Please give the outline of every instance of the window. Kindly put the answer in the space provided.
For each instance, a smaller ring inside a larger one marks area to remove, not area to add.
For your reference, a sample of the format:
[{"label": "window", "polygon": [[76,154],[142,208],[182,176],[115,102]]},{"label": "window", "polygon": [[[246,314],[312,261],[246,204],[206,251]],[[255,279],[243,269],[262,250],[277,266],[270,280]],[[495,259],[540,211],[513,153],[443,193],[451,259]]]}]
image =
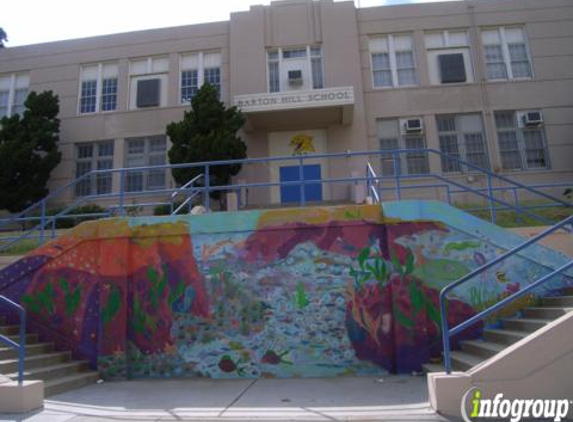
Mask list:
[{"label": "window", "polygon": [[443,156],[441,160],[443,172],[459,172],[472,171],[472,168],[465,168],[458,160],[465,161],[476,166],[483,168],[489,168],[489,162],[482,122],[481,115],[477,114],[468,114],[464,115],[449,115],[436,117],[438,129],[440,151],[455,158],[453,159]]},{"label": "window", "polygon": [[[405,119],[394,119],[390,120],[377,120],[377,133],[380,143],[381,150],[404,149],[426,149],[426,144],[425,137],[423,132],[407,133],[404,128]],[[429,174],[429,164],[428,157],[426,152],[412,152],[405,154],[398,154],[401,174]],[[391,154],[381,155],[381,174],[384,176],[391,176],[395,174],[395,159]]]},{"label": "window", "polygon": [[79,114],[94,113],[98,111],[104,112],[117,110],[118,71],[118,63],[99,63],[101,64],[86,65],[82,66],[80,77]]},{"label": "window", "polygon": [[498,138],[502,168],[508,170],[514,170],[544,168],[549,168],[545,134],[542,125],[526,127],[523,123],[524,112],[504,111],[495,112],[495,120]]},{"label": "window", "polygon": [[[113,168],[114,141],[102,141],[104,142],[76,144],[76,169],[75,176],[78,178],[87,173],[93,170],[105,170]],[[77,197],[89,196],[94,194],[99,195],[108,194],[112,192],[112,173],[90,176],[77,183],[75,188]]]},{"label": "window", "polygon": [[209,83],[217,89],[220,99],[221,93],[221,54],[216,52],[208,53],[190,53],[181,55],[180,60],[180,104],[190,104],[191,100],[196,94],[201,86],[205,83]]},{"label": "window", "polygon": [[474,82],[474,77],[470,49],[468,32],[465,30],[448,30],[429,32],[425,33],[425,42],[429,66],[429,79],[432,84],[444,84],[455,83]]},{"label": "window", "polygon": [[134,110],[142,108],[155,107],[163,107],[167,106],[167,94],[169,63],[169,57],[152,57],[140,59],[135,59],[130,62],[130,84],[129,109]]},{"label": "window", "polygon": [[[126,139],[126,167],[142,167],[160,165],[166,164],[166,138],[163,136],[156,136],[152,137]],[[144,170],[129,171],[126,175],[125,187],[127,192],[134,192],[148,190],[157,190],[165,188],[166,180],[166,169],[150,169]]]},{"label": "window", "polygon": [[22,115],[25,109],[24,103],[28,94],[29,78],[29,74],[14,74],[10,75],[0,76],[0,118],[7,116],[8,117],[17,114]]},{"label": "window", "polygon": [[531,62],[526,40],[525,32],[523,27],[500,27],[494,29],[482,30],[482,40],[484,47],[487,79],[491,80],[524,79],[533,78]]},{"label": "window", "polygon": [[[324,88],[323,62],[321,46],[307,46],[305,47],[282,48],[267,51],[268,84],[269,92],[274,92],[300,90],[320,89]],[[296,79],[292,75],[297,75]]]},{"label": "window", "polygon": [[373,87],[379,87],[413,86],[418,84],[418,80],[413,48],[413,40],[412,35],[404,34],[406,35],[390,35],[382,37],[378,37],[370,39],[369,45],[371,56]]}]

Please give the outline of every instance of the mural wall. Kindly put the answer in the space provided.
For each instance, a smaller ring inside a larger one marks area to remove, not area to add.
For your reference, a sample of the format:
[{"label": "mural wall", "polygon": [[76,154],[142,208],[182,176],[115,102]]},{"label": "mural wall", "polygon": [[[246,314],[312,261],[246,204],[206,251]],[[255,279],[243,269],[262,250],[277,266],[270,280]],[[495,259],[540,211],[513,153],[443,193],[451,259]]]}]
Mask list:
[{"label": "mural wall", "polygon": [[[383,216],[379,205],[225,213],[196,216],[109,219],[85,223],[0,273],[0,293],[21,301],[29,309],[31,325],[62,347],[74,349],[76,355],[90,359],[106,378],[145,377],[314,377],[419,372],[423,363],[440,360],[441,340],[439,329],[438,292],[442,287],[489,260],[502,250],[489,243],[436,221],[408,221]],[[456,325],[548,269],[528,259],[519,257],[494,269],[460,292],[450,301],[449,322]],[[478,325],[456,338],[478,338],[483,327]],[[537,300],[530,295],[521,304]]]}]

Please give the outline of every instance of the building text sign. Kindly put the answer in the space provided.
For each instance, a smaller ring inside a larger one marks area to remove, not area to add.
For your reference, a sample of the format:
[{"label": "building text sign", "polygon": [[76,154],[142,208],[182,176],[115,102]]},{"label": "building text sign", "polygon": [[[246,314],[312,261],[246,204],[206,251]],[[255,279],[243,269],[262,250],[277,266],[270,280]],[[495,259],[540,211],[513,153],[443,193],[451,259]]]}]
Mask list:
[{"label": "building text sign", "polygon": [[244,112],[253,112],[320,107],[354,105],[354,92],[353,87],[341,87],[337,88],[320,89],[305,91],[295,91],[276,93],[270,93],[239,95],[234,97],[233,104],[238,107]]}]

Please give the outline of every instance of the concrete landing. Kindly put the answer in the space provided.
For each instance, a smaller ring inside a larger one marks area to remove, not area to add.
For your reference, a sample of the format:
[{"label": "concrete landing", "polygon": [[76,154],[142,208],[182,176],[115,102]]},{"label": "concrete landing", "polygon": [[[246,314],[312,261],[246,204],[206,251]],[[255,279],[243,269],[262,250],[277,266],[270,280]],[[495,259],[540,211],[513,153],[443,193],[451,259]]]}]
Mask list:
[{"label": "concrete landing", "polygon": [[380,379],[370,377],[325,379],[207,380],[149,380],[101,383],[55,396],[45,401],[45,407],[43,411],[26,415],[0,415],[0,421],[55,422],[150,421],[287,421],[448,421],[434,414],[429,405],[425,377],[393,376]]}]

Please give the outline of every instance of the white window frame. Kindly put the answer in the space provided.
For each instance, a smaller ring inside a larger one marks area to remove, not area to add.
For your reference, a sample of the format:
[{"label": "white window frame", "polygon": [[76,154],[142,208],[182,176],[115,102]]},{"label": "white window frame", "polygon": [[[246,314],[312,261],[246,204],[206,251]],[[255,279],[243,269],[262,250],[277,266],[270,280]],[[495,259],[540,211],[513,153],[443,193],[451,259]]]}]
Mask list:
[{"label": "white window frame", "polygon": [[[529,45],[529,40],[524,25],[508,25],[510,26],[488,27],[481,28],[480,35],[481,33],[481,41],[483,49],[484,66],[486,80],[490,82],[507,81],[524,81],[533,80],[535,76],[531,52]],[[512,29],[514,28],[518,28],[522,30],[524,39],[525,48],[531,73],[531,76],[527,77],[513,77],[513,70],[511,64],[511,58],[505,32],[508,29]],[[487,64],[485,56],[485,47],[492,44],[487,44],[483,42],[483,32],[487,32],[490,31],[497,31],[500,37],[501,49],[506,70],[507,78],[499,78],[489,79],[487,75]]]},{"label": "white window frame", "polygon": [[[432,172],[430,170],[429,157],[427,152],[420,152],[418,153],[406,153],[398,154],[400,165],[400,174],[405,175],[414,175],[419,176],[428,175]],[[377,119],[377,124],[384,121],[389,122],[393,122],[397,128],[397,149],[409,149],[406,144],[408,139],[421,138],[423,145],[423,149],[428,149],[425,130],[423,130],[418,133],[404,133],[403,124],[409,119],[421,119],[423,122],[423,116],[410,116],[412,117],[400,118],[385,118]],[[377,133],[376,135],[380,146],[381,158],[381,165],[380,172],[381,176],[390,176],[390,174],[384,174],[384,162],[395,159],[391,154],[383,154],[384,149],[383,149],[381,144],[383,139],[391,139],[381,137],[377,129]],[[427,167],[427,171],[423,172],[411,172],[409,168],[409,159],[413,159],[416,158],[423,158]],[[392,160],[391,164],[393,171],[392,177],[395,173],[394,163]]]},{"label": "white window frame", "polygon": [[[450,86],[471,84],[476,82],[475,66],[471,43],[469,32],[467,28],[453,28],[455,29],[450,29],[435,31],[427,31],[424,33],[427,56],[429,66],[434,65],[430,62],[428,53],[439,52],[443,52],[446,54],[456,54],[458,53],[463,55],[463,51],[467,49],[468,55],[468,63],[464,60],[466,76],[466,82],[446,83],[440,82],[431,82],[432,85],[441,86]],[[427,45],[426,37],[432,34],[442,34],[444,41],[444,46],[440,47],[431,47]],[[467,39],[467,44],[463,45],[450,44],[450,33],[465,32]]]},{"label": "white window frame", "polygon": [[[99,170],[98,162],[111,161],[111,168],[113,168],[113,162],[115,154],[115,140],[106,140],[101,141],[76,143],[75,148],[74,172],[73,179],[76,179],[82,176],[78,176],[77,168],[79,163],[90,162],[90,171]],[[89,197],[89,196],[110,194],[113,190],[113,178],[112,173],[107,173],[105,174],[93,176],[78,183],[74,191],[74,196],[77,198]],[[92,153],[91,157],[78,158],[79,147],[92,146]],[[109,191],[98,193],[98,180],[102,180],[104,179],[109,180]],[[99,156],[99,150],[100,146],[106,144],[112,144],[111,155]],[[78,193],[79,188],[86,185],[89,185],[89,193],[84,195]]]},{"label": "white window frame", "polygon": [[[376,39],[386,38],[388,43],[388,51],[391,75],[392,75],[392,85],[386,86],[376,86],[374,78],[374,70],[372,58],[372,55],[378,53],[372,51],[369,44],[369,57],[370,63],[371,85],[373,89],[391,89],[411,87],[416,87],[420,85],[419,78],[418,64],[416,58],[416,53],[413,33],[409,32],[405,33],[399,33],[376,36],[372,36],[369,40]],[[394,37],[406,36],[406,35],[411,37],[412,41],[412,50],[411,48],[414,66],[414,76],[415,82],[412,84],[399,84],[398,77],[398,72],[396,60],[396,52],[394,40]]]},{"label": "white window frame", "polygon": [[[442,150],[440,137],[441,135],[448,136],[456,135],[456,143],[458,151],[458,159],[469,164],[465,134],[475,134],[475,132],[464,132],[459,126],[459,118],[463,116],[472,115],[479,115],[481,123],[481,134],[486,162],[485,170],[491,169],[491,162],[486,134],[486,130],[484,121],[484,117],[482,113],[455,113],[439,114],[435,116],[438,139],[438,148],[440,152],[447,154],[447,152]],[[461,170],[444,171],[444,157],[441,157],[440,163],[441,167],[441,172],[444,174],[457,174],[474,173],[478,171],[466,166],[463,164],[455,161]],[[440,131],[438,120],[440,118],[454,117],[456,127],[454,131]]]},{"label": "white window frame", "polygon": [[[0,75],[0,77],[5,78],[10,78],[10,80],[8,89],[0,89],[0,91],[4,92],[8,92],[8,97],[6,117],[11,117],[13,110],[15,107],[16,91],[23,89],[26,89],[28,96],[30,83],[29,81],[29,72],[20,72],[18,73],[14,73],[7,75]],[[25,77],[28,79],[27,83],[26,88],[20,87],[16,87],[18,77]]]},{"label": "white window frame", "polygon": [[[164,183],[162,187],[156,186],[150,190],[165,189],[169,183],[167,169],[134,171],[131,171],[131,175],[140,174],[142,178],[142,190],[127,190],[129,188],[127,178],[130,176],[130,168],[141,167],[146,167],[153,166],[150,162],[152,157],[156,157],[161,156],[167,164],[169,147],[166,135],[149,135],[151,136],[131,137],[125,139],[124,156],[124,167],[128,169],[124,176],[126,179],[124,182],[126,187],[126,192],[144,192],[149,191],[149,180],[151,176],[159,174],[163,171]],[[143,152],[136,154],[129,154],[129,141],[143,141]],[[165,151],[160,153],[151,151],[151,141],[160,139],[163,140],[165,147]],[[144,164],[133,167],[129,166],[128,163],[129,158],[143,158]]]},{"label": "white window frame", "polygon": [[[82,87],[82,83],[90,80],[83,80],[83,69],[96,66],[96,64],[82,64],[80,68],[80,75],[78,89],[77,112],[78,116],[92,115],[98,113],[112,113],[118,111],[119,87],[119,66],[118,62],[104,62],[102,63],[97,63],[96,93],[96,98],[95,111],[91,112],[81,112]],[[101,98],[103,95],[103,79],[114,79],[112,78],[103,78],[103,68],[107,65],[116,65],[118,68],[118,74],[115,78],[117,82],[116,103],[115,109],[111,110],[101,110]]]},{"label": "white window frame", "polygon": [[[290,92],[284,89],[281,83],[281,76],[283,73],[283,62],[290,60],[297,60],[301,59],[300,57],[292,58],[284,58],[283,55],[284,51],[300,50],[305,49],[306,51],[305,63],[306,73],[310,79],[310,90],[324,89],[325,82],[324,67],[324,59],[323,46],[320,44],[311,44],[313,45],[299,46],[295,46],[272,48],[266,49],[266,66],[267,92],[271,93],[278,92]],[[279,73],[278,72],[279,84],[279,91],[271,91],[270,86],[270,80],[269,63],[271,62],[278,63]],[[315,83],[312,71],[312,59],[316,59],[320,58],[321,62],[322,84],[322,88],[314,88]],[[320,55],[312,55],[312,49],[317,47],[320,48]],[[269,53],[276,53],[278,54],[278,59],[269,59]]]},{"label": "white window frame", "polygon": [[[169,75],[170,61],[168,55],[155,56],[132,58],[129,61],[129,74],[128,91],[126,109],[130,111],[135,111],[150,110],[169,106]],[[133,108],[132,105],[132,97],[133,95],[137,96],[137,80],[160,79],[160,103],[158,106],[138,108],[135,100]],[[161,60],[166,58],[168,64],[166,70],[156,71],[153,70],[153,64],[154,60]],[[138,73],[133,71],[133,63],[146,60],[146,69],[144,73]],[[132,86],[135,81],[135,88]]]},{"label": "white window frame", "polygon": [[[544,160],[546,165],[543,167],[530,167],[527,162],[527,149],[525,143],[524,132],[536,129],[529,129],[520,122],[518,117],[529,110],[496,110],[494,113],[494,121],[500,161],[503,170],[509,172],[522,171],[526,171],[530,172],[535,171],[545,171],[551,169],[551,165],[546,132],[543,124],[537,127],[541,134],[543,143]],[[516,136],[517,150],[519,155],[521,166],[520,168],[504,168],[501,157],[501,148],[499,136],[499,132],[515,132]],[[497,123],[495,120],[497,113],[511,113],[515,126],[512,128],[498,128]]]},{"label": "white window frame", "polygon": [[[219,51],[204,51],[199,52],[193,52],[183,53],[179,55],[179,64],[178,87],[178,104],[180,105],[187,106],[191,104],[191,101],[182,101],[182,73],[185,71],[191,71],[195,70],[197,73],[197,89],[199,90],[205,82],[205,74],[204,55],[209,54],[219,54],[221,57],[221,65],[218,66],[220,78],[219,91],[219,99],[223,98],[222,97],[223,83],[221,74],[222,70],[222,53]],[[197,55],[198,59],[197,68],[188,68],[183,66],[183,61],[185,56],[189,56],[192,55]],[[212,67],[206,69],[210,69],[215,67]]]}]

